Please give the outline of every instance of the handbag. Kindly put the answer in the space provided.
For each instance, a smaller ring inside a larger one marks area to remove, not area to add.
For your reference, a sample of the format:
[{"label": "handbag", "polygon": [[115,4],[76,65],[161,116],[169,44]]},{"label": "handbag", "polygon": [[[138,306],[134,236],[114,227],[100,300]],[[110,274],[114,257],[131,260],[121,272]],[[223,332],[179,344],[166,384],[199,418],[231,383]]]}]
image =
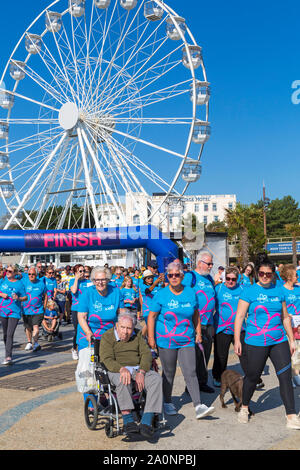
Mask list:
[{"label": "handbag", "polygon": [[79,350],[79,357],[77,367],[75,372],[75,376],[78,392],[83,393],[97,393],[98,386],[95,374],[95,363],[91,361],[91,358],[94,354],[94,348],[89,346],[89,347]]}]

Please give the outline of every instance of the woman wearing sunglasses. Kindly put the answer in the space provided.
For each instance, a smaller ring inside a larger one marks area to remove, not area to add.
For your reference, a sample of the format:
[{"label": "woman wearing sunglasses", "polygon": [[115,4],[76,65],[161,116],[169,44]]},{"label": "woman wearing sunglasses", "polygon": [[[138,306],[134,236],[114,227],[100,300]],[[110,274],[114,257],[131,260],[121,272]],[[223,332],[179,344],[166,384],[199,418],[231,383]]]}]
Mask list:
[{"label": "woman wearing sunglasses", "polygon": [[[221,376],[225,369],[226,371],[230,345],[233,344],[234,334],[234,323],[239,299],[242,292],[242,287],[237,283],[239,275],[239,270],[235,267],[230,267],[226,269],[225,282],[216,287],[216,313],[214,316],[215,329],[216,333],[214,339],[214,359],[212,371],[215,386],[220,387],[221,385]],[[243,354],[239,357],[244,373],[246,367],[245,360],[246,362],[244,348],[243,348]],[[245,337],[245,323],[242,324],[241,341],[243,345],[244,335]]]},{"label": "woman wearing sunglasses", "polygon": [[201,404],[199,385],[196,372],[196,366],[195,343],[202,343],[200,319],[198,311],[198,303],[196,295],[193,289],[182,285],[184,275],[181,264],[174,262],[167,267],[168,286],[158,292],[152,300],[148,320],[148,344],[153,349],[158,347],[163,373],[164,413],[171,415],[177,414],[175,407],[171,401],[173,385],[178,360],[181,369],[190,395],[194,404],[197,420],[213,413],[215,408]]},{"label": "woman wearing sunglasses", "polygon": [[45,285],[46,285],[48,301],[49,300],[54,298],[55,291],[57,288],[57,282],[54,274],[54,270],[52,267],[48,267],[46,270],[46,274],[44,278]]},{"label": "woman wearing sunglasses", "polygon": [[0,317],[3,330],[3,338],[5,346],[5,358],[2,364],[5,365],[12,365],[12,359],[13,339],[16,328],[22,314],[22,309],[21,302],[27,300],[26,292],[22,281],[16,279],[15,277],[18,271],[17,267],[9,265],[6,270],[6,277],[0,280]]},{"label": "woman wearing sunglasses", "polygon": [[275,264],[264,255],[257,260],[256,268],[258,282],[250,287],[243,290],[239,300],[234,329],[234,348],[237,355],[242,356],[242,346],[240,337],[242,325],[245,317],[248,312],[246,325],[245,344],[247,363],[246,373],[243,384],[242,401],[242,406],[238,416],[238,421],[244,424],[248,423],[249,412],[248,406],[260,377],[269,357],[273,364],[279,381],[280,394],[285,408],[287,428],[300,430],[300,420],[295,411],[295,403],[292,382],[291,357],[295,351],[292,327],[286,305],[282,288],[273,282],[275,275]]}]

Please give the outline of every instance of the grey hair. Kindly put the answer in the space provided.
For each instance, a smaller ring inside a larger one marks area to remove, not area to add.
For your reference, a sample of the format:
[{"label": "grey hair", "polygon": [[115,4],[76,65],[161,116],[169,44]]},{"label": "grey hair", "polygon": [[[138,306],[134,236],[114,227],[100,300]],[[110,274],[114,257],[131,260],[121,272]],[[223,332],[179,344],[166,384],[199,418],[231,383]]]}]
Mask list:
[{"label": "grey hair", "polygon": [[37,269],[35,265],[30,265],[28,269],[28,271],[34,269],[37,274]]},{"label": "grey hair", "polygon": [[121,308],[118,316],[118,320],[119,322],[121,318],[129,318],[131,319],[133,324],[133,328],[135,328],[137,322],[137,318],[136,314],[127,308]]},{"label": "grey hair", "polygon": [[171,272],[169,271],[174,270],[181,272],[179,273],[184,274],[182,263],[179,261],[172,261],[167,267],[167,272]]},{"label": "grey hair", "polygon": [[206,251],[200,251],[197,256],[196,260],[196,264],[198,264],[200,260],[201,261],[204,256],[208,256],[212,258],[213,258],[212,254],[210,252]]},{"label": "grey hair", "polygon": [[110,280],[111,278],[111,273],[110,269],[104,267],[98,266],[96,266],[92,269],[90,277],[91,281],[94,281],[96,273],[104,273],[107,279]]}]

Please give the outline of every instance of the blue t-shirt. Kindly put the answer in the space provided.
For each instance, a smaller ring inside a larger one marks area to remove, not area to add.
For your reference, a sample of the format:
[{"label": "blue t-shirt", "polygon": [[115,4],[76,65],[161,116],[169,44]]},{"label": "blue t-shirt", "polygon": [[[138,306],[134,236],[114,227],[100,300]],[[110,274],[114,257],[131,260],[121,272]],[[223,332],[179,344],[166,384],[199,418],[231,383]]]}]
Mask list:
[{"label": "blue t-shirt", "polygon": [[57,288],[57,282],[55,278],[49,278],[45,276],[43,279],[46,286],[48,299],[49,299],[53,298],[54,294],[54,289]]},{"label": "blue t-shirt", "polygon": [[140,287],[140,293],[142,297],[142,315],[146,323],[151,309],[151,301],[154,297],[162,288],[158,285],[157,285],[153,288],[151,292],[149,291],[149,287],[152,287],[141,282]]},{"label": "blue t-shirt", "polygon": [[[83,294],[79,297],[78,312],[87,312],[87,317],[86,322],[93,333],[96,339],[101,339],[102,335],[109,329],[113,327],[117,321],[117,313],[120,306],[120,290],[108,285],[107,290],[107,296],[101,296],[94,285],[89,288],[84,290]],[[78,325],[77,332],[77,342],[79,349],[85,348],[89,345],[84,332],[79,323]]]},{"label": "blue t-shirt", "polygon": [[158,347],[170,349],[175,349],[195,346],[195,330],[193,320],[194,310],[199,308],[196,295],[193,289],[189,287],[185,287],[179,295],[174,294],[168,286],[159,291],[154,297],[151,302],[151,311],[158,313],[155,326],[155,333],[156,343]]},{"label": "blue t-shirt", "polygon": [[24,315],[36,315],[44,313],[43,299],[47,291],[45,284],[42,280],[38,280],[35,282],[31,282],[28,277],[24,277],[22,281],[24,285],[26,294],[28,298],[27,301],[23,302]]},{"label": "blue t-shirt", "polygon": [[300,286],[295,285],[293,289],[292,290],[285,288],[287,287],[282,286],[283,296],[284,294],[284,299],[286,302],[287,310],[289,314],[294,315],[299,315],[300,313]]},{"label": "blue t-shirt", "polygon": [[250,286],[252,285],[251,282],[250,278],[244,273],[243,273],[241,277],[240,284],[241,285],[247,287],[245,286]]},{"label": "blue t-shirt", "polygon": [[[243,290],[242,286],[237,286],[232,289],[228,288],[224,283],[216,287],[216,313],[214,316],[214,321],[216,332],[217,333],[223,332],[225,334],[234,335],[234,325],[236,314],[238,304],[240,296]],[[245,326],[245,322],[244,321],[243,330]]]},{"label": "blue t-shirt", "polygon": [[45,312],[45,316],[52,318],[58,318],[58,314],[56,310],[54,310],[46,309]]},{"label": "blue t-shirt", "polygon": [[135,289],[131,288],[122,288],[121,290],[120,288],[121,304],[121,308],[137,309],[137,301],[134,301],[136,302],[132,304],[128,302],[128,300],[132,300],[131,301],[138,298],[138,293]]},{"label": "blue t-shirt", "polygon": [[140,278],[132,277],[132,281],[134,286],[136,287],[137,291],[139,291],[140,283],[141,279]]},{"label": "blue t-shirt", "polygon": [[256,283],[250,287],[246,287],[241,294],[240,299],[249,303],[248,314],[246,325],[245,343],[256,346],[268,346],[287,341],[286,334],[281,320],[282,304],[284,297],[282,287],[274,285],[272,285],[268,288],[265,288]]},{"label": "blue t-shirt", "polygon": [[71,293],[72,299],[71,310],[74,311],[78,311],[79,299],[82,295],[85,290],[93,285],[92,281],[84,279],[82,279],[78,280],[77,289],[77,290],[75,294],[71,291],[71,287],[73,286],[75,282],[75,278],[71,278],[70,281],[69,285],[69,289]]},{"label": "blue t-shirt", "polygon": [[25,297],[26,295],[24,285],[22,281],[18,280],[14,282],[10,281],[6,278],[1,280],[0,287],[0,292],[8,295],[8,299],[0,298],[0,316],[6,318],[16,318],[21,319],[22,309],[21,301],[17,300],[17,301],[12,299],[12,295],[15,293],[19,297]]},{"label": "blue t-shirt", "polygon": [[199,312],[201,323],[204,326],[213,324],[213,316],[215,309],[215,292],[214,281],[210,275],[200,275],[197,271],[193,271],[193,275],[190,271],[186,273],[182,282],[182,285],[192,287],[197,296],[198,303],[199,307]]},{"label": "blue t-shirt", "polygon": [[108,284],[114,287],[116,287],[120,289],[123,282],[124,282],[124,278],[122,275],[120,278],[114,277],[112,277],[110,283]]}]

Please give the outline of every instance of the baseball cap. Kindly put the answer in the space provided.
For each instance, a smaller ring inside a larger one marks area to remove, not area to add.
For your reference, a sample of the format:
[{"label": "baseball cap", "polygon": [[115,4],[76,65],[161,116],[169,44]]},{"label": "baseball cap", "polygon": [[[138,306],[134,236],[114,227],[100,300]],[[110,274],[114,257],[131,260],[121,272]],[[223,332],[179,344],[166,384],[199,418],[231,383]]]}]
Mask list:
[{"label": "baseball cap", "polygon": [[143,273],[143,278],[150,276],[153,276],[153,273],[149,270],[145,270]]}]

